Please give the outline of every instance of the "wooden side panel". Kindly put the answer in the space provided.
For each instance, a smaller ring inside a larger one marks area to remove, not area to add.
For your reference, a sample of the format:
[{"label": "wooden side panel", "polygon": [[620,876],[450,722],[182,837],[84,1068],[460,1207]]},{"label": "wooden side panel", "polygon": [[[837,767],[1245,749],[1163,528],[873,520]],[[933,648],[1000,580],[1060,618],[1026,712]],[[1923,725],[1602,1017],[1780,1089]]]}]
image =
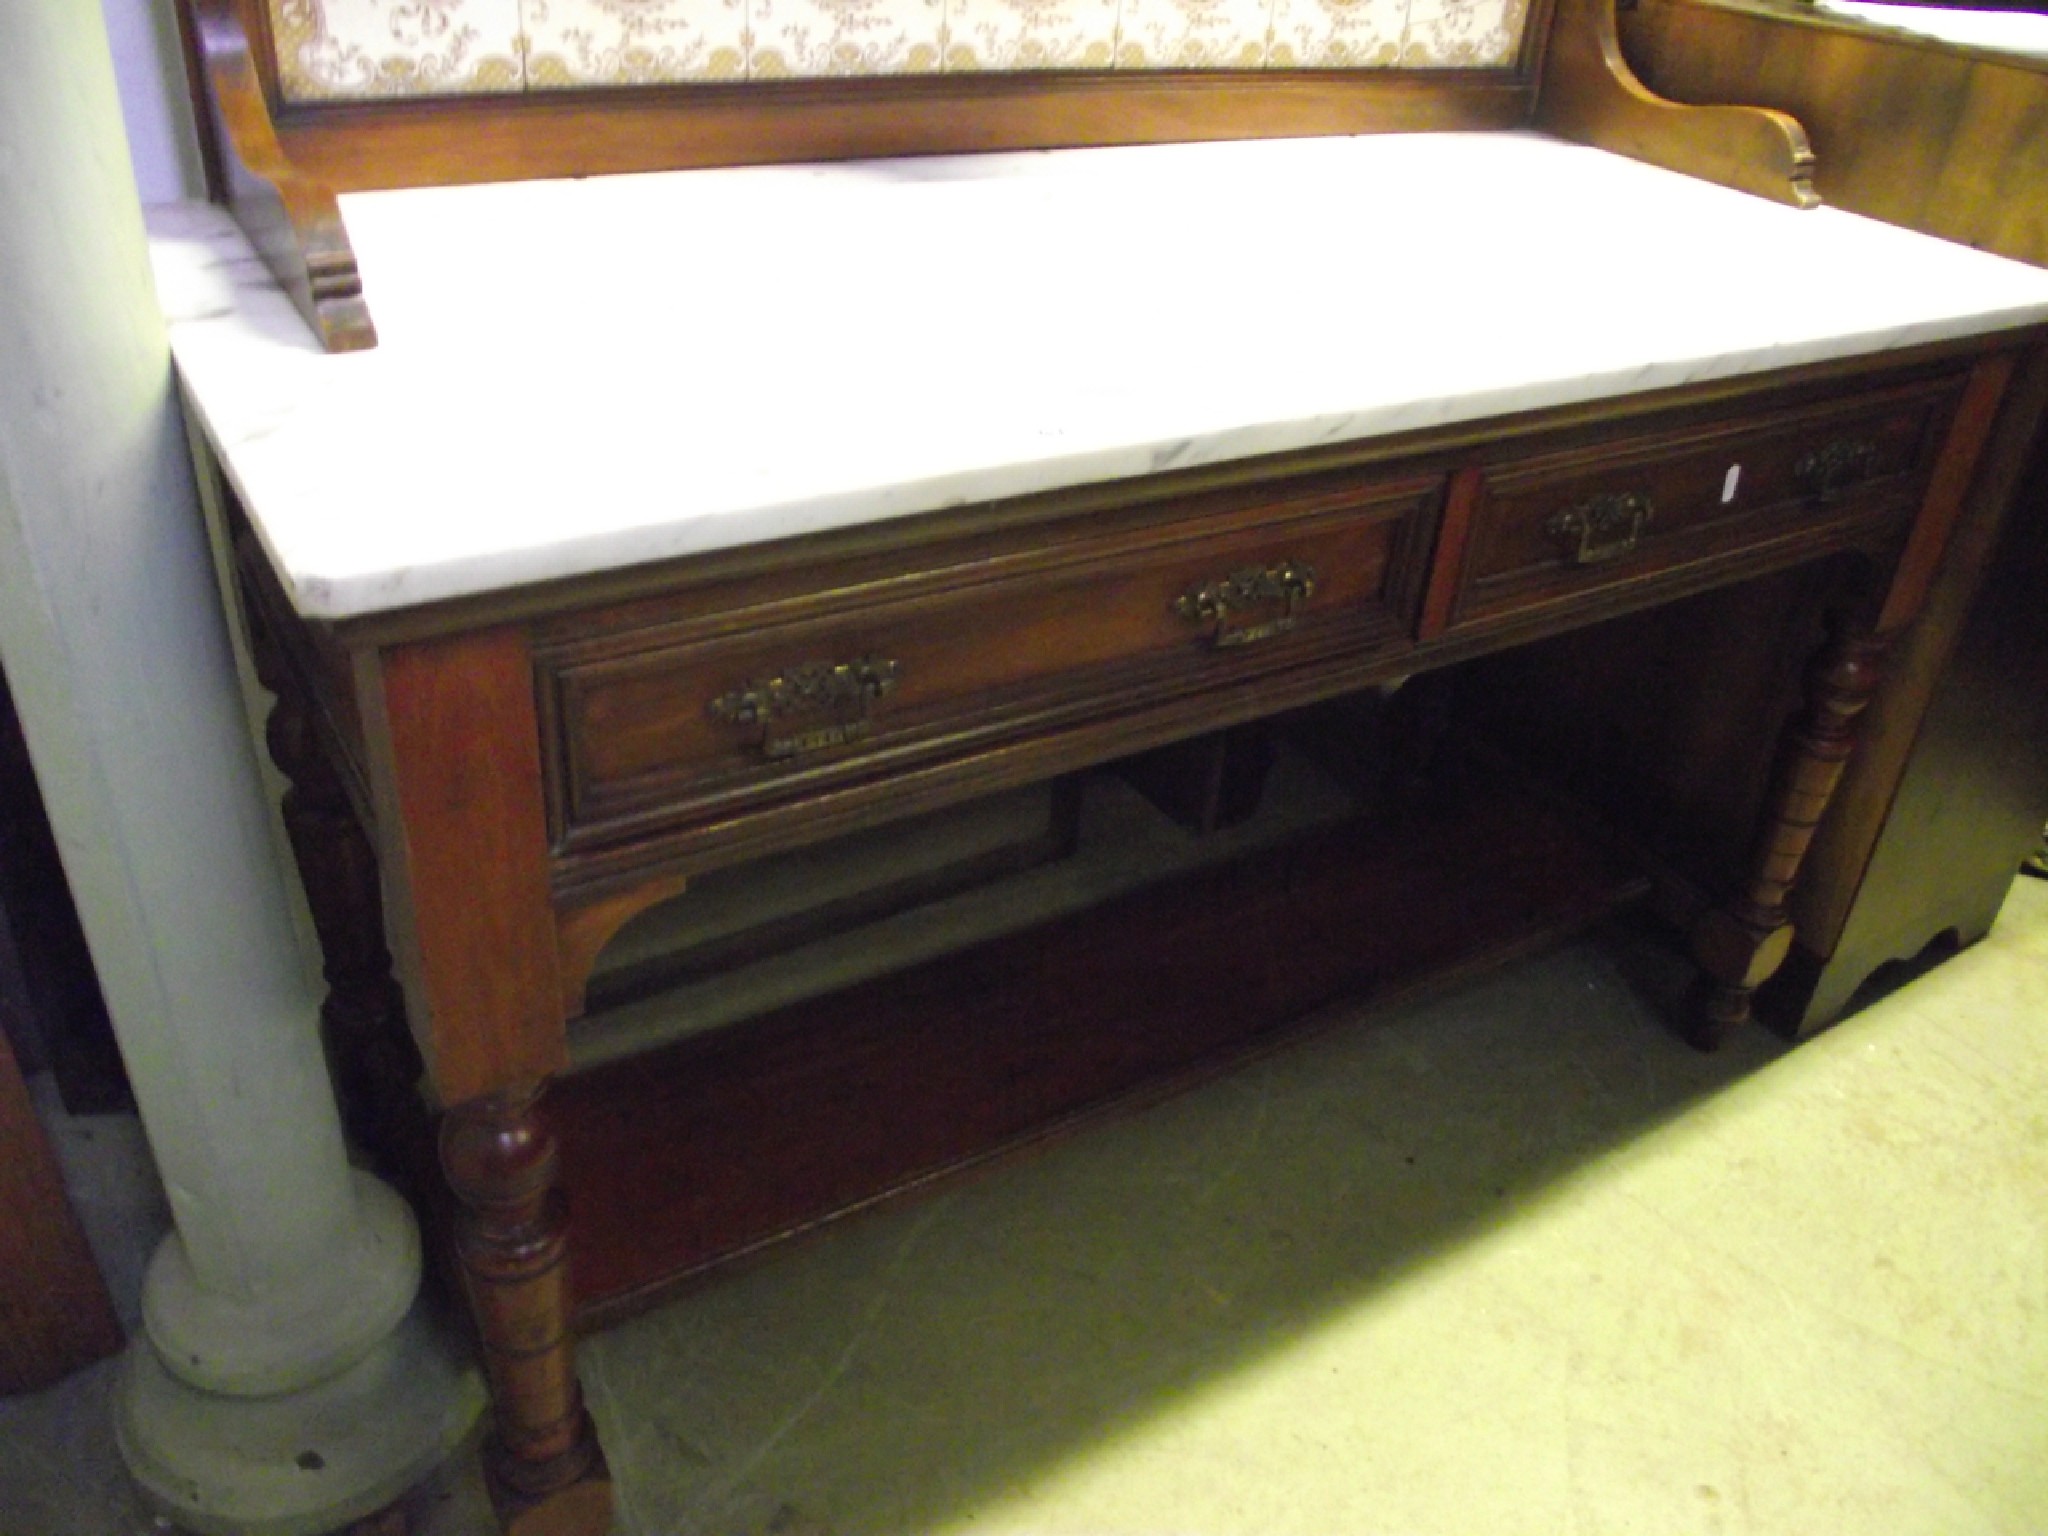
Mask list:
[{"label": "wooden side panel", "polygon": [[1974,52],[1820,16],[1809,8],[1734,0],[1642,0],[1619,20],[1627,57],[1648,86],[1680,102],[1752,99],[1791,112],[1811,131],[1818,154],[1813,185],[1829,204],[2024,260],[2048,262],[2048,120],[2048,62]]},{"label": "wooden side panel", "polygon": [[2048,403],[2048,349],[2037,348],[2004,397],[2003,419],[1994,432],[1989,409],[2002,397],[1982,393],[1995,383],[2007,387],[2011,359],[1995,359],[1980,367],[1929,496],[1930,510],[1940,520],[1940,544],[1904,558],[1885,607],[1895,623],[1919,619],[1898,645],[1891,677],[1870,708],[1861,749],[1849,770],[1834,813],[1821,830],[1810,858],[1814,868],[1792,899],[1802,947],[1817,955],[1833,954],[1863,887],[1866,869],[1887,823],[1930,702],[1959,640],[1966,611],[1983,575],[1993,544]]},{"label": "wooden side panel", "polygon": [[557,1071],[565,1062],[554,920],[549,898],[538,732],[529,652],[522,632],[502,628],[365,655],[359,664],[392,946],[430,1080],[443,1104],[453,1104]]},{"label": "wooden side panel", "polygon": [[1932,475],[1923,503],[1876,624],[1879,633],[1889,635],[1915,620],[1922,609],[1952,535],[2013,370],[2012,354],[1989,357],[1975,367]]},{"label": "wooden side panel", "polygon": [[1819,201],[1812,186],[1813,152],[1801,123],[1782,111],[1719,103],[1758,100],[1755,92],[1742,83],[1689,107],[1663,98],[1640,82],[1623,56],[1616,33],[1615,0],[1559,0],[1534,120],[1535,125],[1560,136],[1797,207],[1812,207]]}]

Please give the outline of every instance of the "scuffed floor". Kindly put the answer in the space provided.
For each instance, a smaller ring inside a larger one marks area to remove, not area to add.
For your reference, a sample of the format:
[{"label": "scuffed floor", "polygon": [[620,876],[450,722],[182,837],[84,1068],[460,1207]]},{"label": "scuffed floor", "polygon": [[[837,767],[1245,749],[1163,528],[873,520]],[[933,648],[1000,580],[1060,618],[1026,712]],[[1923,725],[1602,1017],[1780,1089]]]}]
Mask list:
[{"label": "scuffed floor", "polygon": [[[1793,1052],[1756,1031],[1709,1060],[1676,1044],[1627,980],[1646,960],[1626,944],[1582,945],[1360,1028],[1339,1028],[1197,1091],[794,1247],[589,1341],[583,1371],[617,1476],[626,1536],[1290,1536],[1772,1532],[1965,1536],[2048,1531],[2048,884],[2022,881],[1988,941]],[[0,1404],[0,1534],[113,1536],[100,1372],[43,1397]],[[484,1527],[474,1475],[456,1474],[428,1504],[430,1536],[465,1536]]]}]

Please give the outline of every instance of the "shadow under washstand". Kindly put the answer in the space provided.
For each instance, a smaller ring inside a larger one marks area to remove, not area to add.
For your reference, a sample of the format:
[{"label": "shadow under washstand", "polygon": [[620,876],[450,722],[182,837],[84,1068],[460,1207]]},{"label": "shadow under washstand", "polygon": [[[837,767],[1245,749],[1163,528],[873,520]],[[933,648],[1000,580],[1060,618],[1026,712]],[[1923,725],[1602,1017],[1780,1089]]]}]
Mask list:
[{"label": "shadow under washstand", "polygon": [[[1407,1280],[1462,1247],[1507,1241],[1572,1175],[1768,1060],[1783,1047],[1755,1029],[1706,1058],[1675,1041],[1659,1014],[1659,962],[1637,933],[1618,925],[1605,936],[1424,1001],[1341,1022],[1183,1095],[1097,1124],[1052,1146],[857,1217],[750,1267],[717,1275],[666,1306],[589,1338],[582,1372],[620,1486],[620,1531],[645,1536],[756,1532],[891,1536],[946,1529],[1076,1466],[1096,1447],[1158,1422],[1314,1340],[1319,1330],[1395,1304]],[[1387,1390],[1378,1368],[1357,1364],[1356,1394]],[[1386,1361],[1388,1382],[1415,1362]]]}]

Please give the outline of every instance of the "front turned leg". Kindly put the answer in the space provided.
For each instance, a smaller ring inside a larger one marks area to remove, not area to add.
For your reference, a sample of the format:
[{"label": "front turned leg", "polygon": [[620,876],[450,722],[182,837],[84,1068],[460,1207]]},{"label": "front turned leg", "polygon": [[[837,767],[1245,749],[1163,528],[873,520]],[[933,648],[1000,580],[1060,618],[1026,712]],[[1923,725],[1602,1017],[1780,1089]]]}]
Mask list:
[{"label": "front turned leg", "polygon": [[1693,956],[1703,973],[1699,1001],[1688,1024],[1687,1040],[1701,1050],[1715,1050],[1729,1030],[1750,1020],[1754,991],[1778,969],[1788,953],[1793,934],[1786,903],[1816,829],[1856,743],[1856,723],[1879,683],[1888,640],[1839,621],[1806,675],[1805,707],[1783,749],[1750,860],[1747,882],[1732,903],[1708,911],[1696,924],[1690,939]]},{"label": "front turned leg", "polygon": [[493,1429],[485,1450],[485,1471],[499,1519],[508,1536],[597,1536],[610,1528],[613,1504],[610,1477],[576,1379],[566,1259],[566,1226],[554,1138],[535,1112],[544,1084],[538,1082],[459,1104],[444,1119],[440,1144],[443,1170],[461,1206],[457,1224],[457,1250],[477,1326],[493,1403]]}]

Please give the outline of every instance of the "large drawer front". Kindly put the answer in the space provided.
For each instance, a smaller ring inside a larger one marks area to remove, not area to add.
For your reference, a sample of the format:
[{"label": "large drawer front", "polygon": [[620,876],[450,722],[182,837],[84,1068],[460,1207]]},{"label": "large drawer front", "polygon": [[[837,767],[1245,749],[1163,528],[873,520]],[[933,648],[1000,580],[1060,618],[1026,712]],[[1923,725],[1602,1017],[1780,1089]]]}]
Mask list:
[{"label": "large drawer front", "polygon": [[1484,472],[1451,618],[1454,625],[1506,616],[1551,603],[1799,540],[1821,541],[1849,524],[1915,506],[1960,394],[1963,378],[1953,375],[1805,408],[1643,433],[1498,465]]},{"label": "large drawer front", "polygon": [[886,771],[896,773],[1098,717],[1125,717],[1285,670],[1341,664],[1409,640],[1442,477],[1428,474],[1371,483],[1355,475],[1292,483],[1283,491],[1209,493],[1178,514],[1094,534],[1083,524],[1009,550],[938,552],[921,568],[837,587],[827,571],[816,589],[729,609],[679,596],[674,613],[602,641],[538,650],[556,847],[559,854],[734,816]]}]

